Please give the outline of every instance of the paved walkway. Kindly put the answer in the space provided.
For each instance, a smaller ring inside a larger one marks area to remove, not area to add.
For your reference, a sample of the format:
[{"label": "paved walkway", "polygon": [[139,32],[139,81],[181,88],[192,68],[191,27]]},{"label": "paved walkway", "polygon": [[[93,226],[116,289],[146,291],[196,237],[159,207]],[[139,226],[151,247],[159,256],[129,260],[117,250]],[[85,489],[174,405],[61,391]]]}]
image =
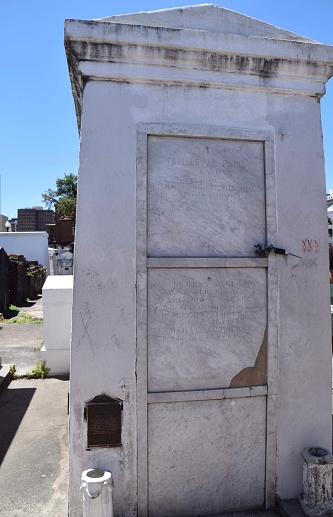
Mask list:
[{"label": "paved walkway", "polygon": [[[36,366],[36,363],[40,356],[39,352],[43,344],[44,336],[43,324],[8,323],[18,316],[0,322],[0,356],[3,364],[15,364],[16,370],[18,374],[25,374],[30,371]],[[23,315],[27,315],[38,318],[43,318],[43,309],[42,298],[40,295],[38,300],[30,303],[26,306],[19,309],[19,316]]]},{"label": "paved walkway", "polygon": [[66,517],[68,504],[68,455],[67,432],[67,406],[68,380],[51,379],[23,380],[12,381],[8,388],[0,393],[0,517]]},{"label": "paved walkway", "polygon": [[[68,478],[67,405],[69,385],[68,379],[49,378],[42,380],[30,380],[24,379],[12,381],[8,388],[0,391],[0,517],[66,517],[68,513]],[[40,357],[39,351],[43,343],[44,331],[42,324],[9,323],[10,320],[0,321],[0,354],[3,364],[15,364],[17,374],[24,374],[31,371]],[[19,315],[25,314],[39,318],[43,318],[43,309],[42,296],[19,309]]]}]

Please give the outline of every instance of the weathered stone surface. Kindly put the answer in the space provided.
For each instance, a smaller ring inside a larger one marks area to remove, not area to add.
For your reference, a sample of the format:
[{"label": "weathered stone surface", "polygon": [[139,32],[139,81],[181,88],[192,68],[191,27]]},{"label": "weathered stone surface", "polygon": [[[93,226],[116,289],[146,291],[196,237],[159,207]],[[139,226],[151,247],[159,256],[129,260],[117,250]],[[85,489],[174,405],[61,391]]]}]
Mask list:
[{"label": "weathered stone surface", "polygon": [[[148,278],[148,391],[171,391],[207,389],[228,387],[235,376],[245,368],[253,367],[264,339],[267,322],[266,303],[266,269],[219,268],[215,269],[174,269],[150,269]],[[264,365],[262,376],[262,385],[266,383],[266,365]]]},{"label": "weathered stone surface", "polygon": [[[203,510],[194,489],[206,495],[205,514],[258,505],[274,506],[276,498],[295,499],[302,486],[300,450],[315,439],[325,448],[331,444],[331,368],[329,315],[325,308],[328,301],[325,190],[319,98],[325,93],[325,83],[333,72],[333,49],[213,6],[191,6],[187,8],[101,21],[66,21],[65,40],[81,139],[71,356],[70,515],[77,515],[81,506],[79,487],[81,472],[90,465],[108,465],[115,482],[114,501],[116,512],[125,516],[169,515],[163,500],[174,505],[170,515],[192,515]],[[82,418],[84,403],[101,393],[123,400],[122,447],[101,451],[86,451],[86,425]],[[220,278],[237,282],[233,293],[217,288],[218,293],[184,292],[170,281],[207,281],[208,275],[217,286]],[[253,247],[258,241],[284,248],[302,258],[270,255],[264,262],[255,256]],[[220,490],[213,491],[215,479],[224,479],[231,499],[220,500]],[[237,281],[247,277],[258,285],[241,288]],[[237,322],[233,315],[221,317],[226,312],[238,311]],[[107,222],[101,221],[100,213],[109,213]],[[243,309],[252,311],[253,316],[241,316]],[[202,437],[208,421],[207,442]],[[246,479],[240,472],[245,460]],[[176,328],[180,346],[175,346]],[[210,331],[219,325],[221,332]]]},{"label": "weathered stone surface", "polygon": [[[149,137],[148,142],[148,255],[153,257],[166,256],[185,256],[189,257],[218,256],[244,256],[253,255],[253,244],[265,241],[265,197],[263,144],[259,142],[248,142],[233,140],[221,140],[198,138],[175,138]],[[248,226],[241,223],[246,220],[252,221]]]},{"label": "weathered stone surface", "polygon": [[22,305],[26,302],[27,298],[36,299],[38,294],[42,293],[42,289],[46,276],[46,271],[43,266],[39,265],[37,261],[27,261],[23,255],[8,253],[10,269],[9,274],[9,303],[13,304]]},{"label": "weathered stone surface", "polygon": [[206,4],[202,5],[179,7],[148,12],[142,12],[111,16],[99,19],[100,22],[107,22],[146,25],[153,27],[168,27],[177,28],[194,29],[202,31],[223,33],[270,38],[277,38],[281,40],[295,41],[314,42],[313,40],[286,30],[281,29],[263,21],[255,19],[245,15],[214,4]]},{"label": "weathered stone surface", "polygon": [[309,447],[302,450],[303,470],[303,484],[304,492],[299,497],[299,502],[306,516],[322,516],[330,514],[332,507],[332,477],[333,459],[332,454],[329,450],[319,447]]},{"label": "weathered stone surface", "polygon": [[[239,509],[260,508],[264,502],[265,472],[265,396],[255,398],[182,403],[150,404],[148,414],[148,426],[150,514],[154,517],[167,516],[198,516]],[[243,422],[239,421],[239,414],[243,415]],[[204,460],[209,457],[209,463]]]},{"label": "weathered stone surface", "polygon": [[27,298],[27,277],[28,263],[24,256],[16,254],[9,253],[10,266],[9,283],[9,300],[10,304],[19,305],[24,304]]}]

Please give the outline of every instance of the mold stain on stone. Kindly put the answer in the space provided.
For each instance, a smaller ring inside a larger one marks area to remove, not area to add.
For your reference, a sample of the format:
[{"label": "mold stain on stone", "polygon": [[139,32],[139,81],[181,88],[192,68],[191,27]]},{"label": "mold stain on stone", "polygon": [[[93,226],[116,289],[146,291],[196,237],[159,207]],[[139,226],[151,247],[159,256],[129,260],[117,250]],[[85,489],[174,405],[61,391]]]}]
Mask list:
[{"label": "mold stain on stone", "polygon": [[178,59],[178,51],[177,49],[173,49],[167,48],[164,50],[165,54],[165,59],[174,61]]},{"label": "mold stain on stone", "polygon": [[267,328],[266,328],[261,346],[256,359],[255,363],[253,367],[247,367],[242,370],[234,376],[230,383],[230,388],[247,387],[259,385],[265,385],[267,381]]},{"label": "mold stain on stone", "polygon": [[224,69],[229,67],[230,56],[226,55],[216,54],[218,53],[204,53],[202,57],[201,64],[201,65],[205,67],[208,65],[212,69]]},{"label": "mold stain on stone", "polygon": [[254,67],[257,71],[260,76],[266,78],[272,77],[272,76],[276,75],[278,69],[280,64],[280,59],[253,58],[254,63]]},{"label": "mold stain on stone", "polygon": [[240,70],[243,70],[248,68],[249,66],[249,58],[244,56],[236,56],[235,59],[236,63],[236,67]]}]

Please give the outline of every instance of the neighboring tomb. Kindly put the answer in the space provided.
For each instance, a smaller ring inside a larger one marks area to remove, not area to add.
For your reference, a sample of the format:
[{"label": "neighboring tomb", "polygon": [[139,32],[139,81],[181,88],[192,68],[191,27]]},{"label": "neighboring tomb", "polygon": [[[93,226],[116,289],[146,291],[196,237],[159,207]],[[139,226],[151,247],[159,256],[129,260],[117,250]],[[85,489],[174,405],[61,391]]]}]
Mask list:
[{"label": "neighboring tomb", "polygon": [[0,245],[5,249],[7,253],[16,254],[22,254],[29,261],[36,261],[45,268],[47,275],[49,274],[48,240],[48,232],[37,231],[39,232],[0,232]]},{"label": "neighboring tomb", "polygon": [[0,247],[0,313],[5,313],[9,308],[9,277],[10,263],[7,255],[4,248]]},{"label": "neighboring tomb", "polygon": [[41,351],[41,358],[45,360],[53,375],[68,375],[70,370],[70,351],[71,329],[71,321],[73,290],[73,275],[67,275],[63,276],[57,275],[50,275],[44,284],[42,292],[43,296],[44,341]]},{"label": "neighboring tomb", "polygon": [[37,295],[42,293],[42,288],[46,278],[46,269],[36,261],[28,261],[23,255],[19,254],[8,253],[8,268],[3,273],[8,275],[7,279],[8,299],[8,305],[24,305],[28,299],[32,300],[37,298]]},{"label": "neighboring tomb", "polygon": [[[89,467],[112,470],[115,514],[127,516],[194,516],[274,506],[277,498],[294,499],[302,489],[301,449],[314,445],[331,447],[331,366],[327,234],[324,166],[319,101],[333,72],[333,48],[211,4],[85,21],[66,20],[65,41],[81,139],[79,193],[77,214],[71,359],[70,420],[70,516],[81,515],[80,474]],[[119,402],[115,418],[110,408],[89,426],[86,416],[92,402],[105,400]],[[294,255],[256,254],[256,244],[279,246]]]},{"label": "neighboring tomb", "polygon": [[64,247],[58,246],[56,251],[54,249],[52,256],[53,266],[53,270],[55,275],[73,275],[73,254],[69,245]]}]

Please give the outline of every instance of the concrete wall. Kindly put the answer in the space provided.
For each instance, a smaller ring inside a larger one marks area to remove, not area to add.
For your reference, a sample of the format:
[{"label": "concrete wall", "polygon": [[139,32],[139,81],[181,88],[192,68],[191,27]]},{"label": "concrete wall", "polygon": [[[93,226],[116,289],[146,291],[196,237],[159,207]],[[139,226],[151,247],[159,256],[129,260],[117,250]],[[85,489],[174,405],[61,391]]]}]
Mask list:
[{"label": "concrete wall", "polygon": [[7,253],[22,254],[28,261],[36,261],[44,267],[49,275],[48,241],[48,236],[47,232],[4,232],[0,234],[0,246],[4,248]]}]

